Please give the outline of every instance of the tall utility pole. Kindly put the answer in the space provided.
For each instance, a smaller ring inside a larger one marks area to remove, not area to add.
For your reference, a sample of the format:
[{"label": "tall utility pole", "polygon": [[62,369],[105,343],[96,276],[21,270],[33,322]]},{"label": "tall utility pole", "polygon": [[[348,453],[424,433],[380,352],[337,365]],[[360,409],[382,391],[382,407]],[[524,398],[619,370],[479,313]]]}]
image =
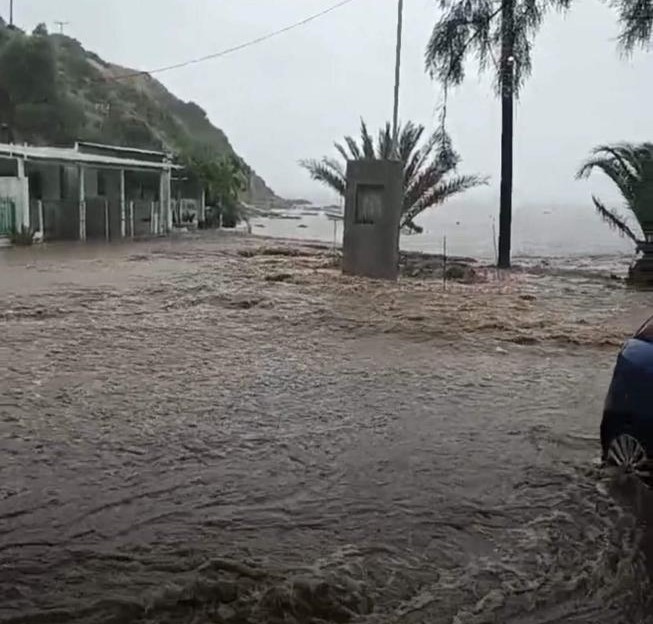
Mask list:
[{"label": "tall utility pole", "polygon": [[397,28],[396,51],[395,76],[394,97],[393,120],[393,156],[397,159],[398,137],[399,109],[400,82],[401,70],[402,36],[403,32],[403,10],[404,0],[398,0],[398,13]]},{"label": "tall utility pole", "polygon": [[10,11],[9,26],[12,27],[13,27],[13,0],[10,0]]},{"label": "tall utility pole", "polygon": [[64,27],[70,23],[71,22],[65,21],[57,21],[53,22],[58,26],[59,26],[59,30],[60,34],[64,35]]},{"label": "tall utility pole", "polygon": [[501,57],[500,62],[501,86],[502,124],[501,149],[501,175],[498,262],[499,268],[510,268],[511,262],[512,198],[513,176],[513,124],[514,78],[514,0],[502,0],[501,29]]},{"label": "tall utility pole", "polygon": [[501,195],[499,211],[499,253],[498,264],[501,269],[510,269],[510,252],[512,245],[512,180],[513,158],[513,107],[515,95],[515,59],[514,55],[515,41],[515,0],[501,0],[501,153]]}]

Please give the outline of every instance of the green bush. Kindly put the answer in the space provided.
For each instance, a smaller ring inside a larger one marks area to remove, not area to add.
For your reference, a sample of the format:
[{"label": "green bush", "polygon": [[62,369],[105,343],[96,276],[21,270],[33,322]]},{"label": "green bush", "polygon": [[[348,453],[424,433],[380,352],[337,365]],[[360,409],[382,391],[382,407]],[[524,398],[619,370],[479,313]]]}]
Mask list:
[{"label": "green bush", "polygon": [[47,27],[45,23],[39,23],[34,29],[32,33],[35,36],[48,36],[48,31]]},{"label": "green bush", "polygon": [[53,46],[48,38],[41,36],[31,37],[16,35],[9,40],[0,53],[0,84],[12,94],[12,98],[15,103],[24,102],[41,103],[54,101],[57,97],[56,73],[57,69]]},{"label": "green bush", "polygon": [[206,213],[204,226],[208,228],[215,227],[234,228],[244,219],[245,215],[239,200],[240,194],[247,189],[250,173],[249,169],[241,159],[233,155],[220,157],[202,151],[196,152],[186,152],[182,159],[190,178],[201,185],[205,189],[207,205],[214,206]]},{"label": "green bush", "polygon": [[13,34],[0,49],[0,91],[7,94],[8,100],[5,115],[13,121],[14,129],[20,139],[37,143],[45,140],[57,142],[68,142],[76,138],[83,115],[79,107],[66,93],[59,82],[55,48],[46,30],[37,28],[35,35],[30,37],[20,33]]}]

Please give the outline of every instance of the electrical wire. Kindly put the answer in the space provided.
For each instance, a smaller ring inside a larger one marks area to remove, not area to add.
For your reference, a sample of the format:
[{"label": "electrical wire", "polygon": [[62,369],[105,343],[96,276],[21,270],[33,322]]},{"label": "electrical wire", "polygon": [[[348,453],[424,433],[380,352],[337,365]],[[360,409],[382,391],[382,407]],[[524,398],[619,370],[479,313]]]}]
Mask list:
[{"label": "electrical wire", "polygon": [[310,23],[335,11],[340,8],[355,1],[353,0],[341,0],[340,2],[327,8],[300,21],[275,31],[221,51],[193,59],[149,70],[136,71],[111,77],[112,80],[121,80],[139,76],[155,74],[161,73],[178,69],[223,57],[235,52],[239,51],[271,39]]}]

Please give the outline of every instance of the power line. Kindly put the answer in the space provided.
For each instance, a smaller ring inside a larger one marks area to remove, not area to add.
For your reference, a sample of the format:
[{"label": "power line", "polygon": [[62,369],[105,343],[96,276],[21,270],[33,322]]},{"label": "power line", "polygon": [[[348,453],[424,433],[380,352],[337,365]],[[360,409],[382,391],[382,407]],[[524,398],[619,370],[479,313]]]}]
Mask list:
[{"label": "power line", "polygon": [[120,80],[143,75],[148,75],[165,72],[181,68],[219,58],[269,40],[292,30],[296,29],[331,13],[344,6],[354,2],[354,0],[341,0],[340,2],[318,13],[312,15],[300,21],[275,31],[227,49],[201,57],[170,65],[146,71],[136,71],[117,76],[111,78],[115,80]]},{"label": "power line", "polygon": [[393,157],[397,157],[398,137],[398,123],[399,107],[400,85],[401,59],[403,26],[404,0],[398,0],[398,16],[397,27],[396,50],[395,76],[394,93],[393,122]]}]

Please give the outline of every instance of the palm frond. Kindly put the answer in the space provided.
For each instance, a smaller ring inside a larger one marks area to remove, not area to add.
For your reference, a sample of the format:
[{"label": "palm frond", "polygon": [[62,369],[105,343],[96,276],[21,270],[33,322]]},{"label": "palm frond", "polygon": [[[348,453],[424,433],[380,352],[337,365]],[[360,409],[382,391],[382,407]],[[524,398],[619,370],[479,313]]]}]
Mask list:
[{"label": "palm frond", "polygon": [[649,143],[634,144],[624,143],[620,143],[612,145],[600,145],[592,151],[592,157],[583,164],[577,173],[577,178],[587,178],[595,169],[603,172],[615,185],[620,192],[628,208],[635,216],[641,225],[652,220],[653,182],[653,144]]},{"label": "palm frond", "polygon": [[459,175],[444,182],[439,186],[434,189],[434,197],[435,203],[442,203],[452,196],[473,188],[480,186],[486,186],[489,182],[488,176],[470,175]]},{"label": "palm frond", "polygon": [[416,151],[425,129],[423,125],[418,125],[408,122],[400,129],[398,139],[398,156],[400,161],[404,163],[409,161],[412,153]]},{"label": "palm frond", "polygon": [[393,135],[392,128],[390,123],[386,123],[384,127],[379,132],[377,143],[377,159],[389,159],[392,157],[393,145]]},{"label": "palm frond", "polygon": [[447,173],[455,169],[460,161],[460,156],[455,150],[449,134],[443,130],[439,130],[433,135],[438,149],[437,156],[437,163],[443,173]]},{"label": "palm frond", "polygon": [[420,197],[404,214],[404,221],[411,221],[419,214],[428,208],[443,203],[448,199],[455,195],[476,187],[488,184],[488,178],[475,175],[460,175],[433,186],[425,192]]},{"label": "palm frond", "polygon": [[344,140],[348,147],[351,155],[351,159],[356,160],[362,159],[363,157],[362,153],[360,149],[355,140],[352,137],[348,136]]},{"label": "palm frond", "polygon": [[608,209],[605,205],[601,203],[599,199],[594,196],[592,198],[596,209],[599,215],[610,227],[619,231],[621,235],[628,237],[636,243],[640,242],[630,227],[628,226],[624,217],[616,212]]},{"label": "palm frond", "polygon": [[408,212],[421,201],[422,198],[432,189],[441,183],[443,175],[439,168],[436,164],[431,163],[422,168],[408,183],[404,191],[404,212]]},{"label": "palm frond", "polygon": [[647,48],[650,44],[653,32],[653,0],[613,0],[611,4],[616,7],[621,30],[619,37],[619,45],[622,51],[627,54],[633,51],[637,47]]},{"label": "palm frond", "polygon": [[323,157],[322,161],[323,165],[333,172],[334,174],[343,178],[343,180],[346,176],[346,169],[341,162],[333,158],[327,157]]},{"label": "palm frond", "polygon": [[366,125],[363,119],[361,119],[361,140],[363,149],[362,150],[363,154],[366,159],[374,159],[375,155],[373,139],[369,133]]},{"label": "palm frond", "polygon": [[418,172],[422,172],[428,161],[436,165],[438,169],[443,175],[455,169],[459,161],[459,157],[453,149],[451,141],[448,134],[440,128],[431,134],[421,148],[413,152],[410,157],[405,163],[404,175],[405,186],[408,190],[412,185]]},{"label": "palm frond", "polygon": [[335,166],[336,163],[327,158],[320,160],[304,160],[300,161],[300,165],[310,173],[311,178],[324,184],[344,197],[346,190],[346,179],[339,163]]},{"label": "palm frond", "polygon": [[640,168],[639,161],[641,158],[641,148],[628,143],[620,143],[613,145],[602,145],[598,146],[592,150],[593,156],[597,159],[610,159],[619,165],[625,175],[638,175]]},{"label": "palm frond", "polygon": [[423,227],[415,223],[411,220],[405,219],[400,224],[400,230],[407,230],[410,232],[417,234],[421,234],[423,231]]},{"label": "palm frond", "polygon": [[617,159],[598,156],[590,159],[584,163],[577,173],[577,179],[586,178],[596,169],[600,170],[609,178],[613,181],[627,202],[632,202],[634,197],[634,187],[636,180],[633,174],[623,165]]},{"label": "palm frond", "polygon": [[490,0],[441,0],[440,4],[445,12],[433,29],[426,48],[425,59],[427,71],[446,85],[458,85],[464,80],[467,60],[475,60],[480,72],[495,69],[495,86],[499,91],[502,81],[502,66],[495,61],[500,55],[502,40],[502,19],[511,19],[512,55],[514,59],[514,92],[517,97],[524,82],[531,72],[533,39],[547,11],[551,9],[568,9],[571,0],[516,0],[513,4],[513,13],[508,17],[502,15],[503,3]]},{"label": "palm frond", "polygon": [[335,148],[338,151],[342,158],[346,161],[350,159],[351,157],[343,145],[337,142],[333,144]]},{"label": "palm frond", "polygon": [[[485,179],[478,176],[466,176],[450,177],[459,160],[447,133],[439,128],[424,140],[425,128],[421,125],[409,122],[398,128],[398,155],[404,165],[404,200],[402,225],[416,231],[420,229],[413,221],[424,209],[444,201],[452,195],[484,183]],[[350,137],[345,137],[344,143],[334,143],[336,150],[344,162],[352,159],[393,159],[393,133],[391,124],[387,123],[379,130],[375,152],[372,138],[365,123],[361,119],[361,147]],[[344,196],[346,192],[346,167],[341,161],[325,157],[320,160],[304,160],[299,163],[308,171],[313,179],[319,181]]]},{"label": "palm frond", "polygon": [[461,0],[454,3],[447,2],[444,7],[447,11],[435,25],[428,43],[425,56],[426,66],[432,77],[436,77],[446,84],[460,84],[465,76],[465,62],[468,55],[475,57],[481,69],[485,68],[488,60],[492,55],[493,40],[492,21],[500,11],[488,0],[483,0],[476,2],[468,2]]}]

